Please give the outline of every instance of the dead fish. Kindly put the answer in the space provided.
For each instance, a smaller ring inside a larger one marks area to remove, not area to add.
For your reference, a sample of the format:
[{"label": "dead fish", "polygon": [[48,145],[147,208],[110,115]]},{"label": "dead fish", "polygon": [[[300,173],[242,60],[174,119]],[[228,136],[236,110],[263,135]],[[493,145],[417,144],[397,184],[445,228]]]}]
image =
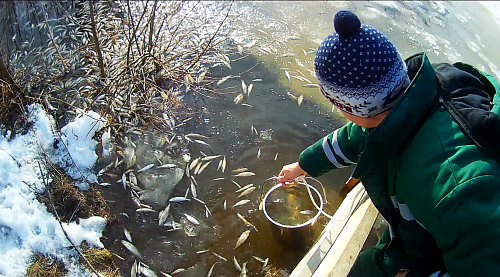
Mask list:
[{"label": "dead fish", "polygon": [[196,174],[194,175],[198,174],[198,172],[200,169],[202,165],[201,161],[199,164],[198,162],[198,164],[194,170],[193,174]]},{"label": "dead fish", "polygon": [[304,97],[303,95],[300,95],[297,100],[299,106],[302,104]]},{"label": "dead fish", "polygon": [[243,94],[247,94],[247,86],[245,82],[243,81],[245,80],[241,80],[241,83]]},{"label": "dead fish", "polygon": [[215,262],[211,267],[207,275],[207,277],[210,277],[212,275],[213,271],[213,270],[215,266],[218,262]]},{"label": "dead fish", "polygon": [[227,208],[227,200],[224,200],[223,207],[225,211]]},{"label": "dead fish", "polygon": [[193,160],[189,166],[189,169],[192,170],[195,168],[200,161],[201,159],[201,157],[196,158],[198,159]]},{"label": "dead fish", "polygon": [[223,173],[224,173],[226,166],[226,157],[224,156],[221,168]]},{"label": "dead fish", "polygon": [[195,140],[193,141],[203,145],[210,147],[211,146],[207,143],[203,141],[199,140]]},{"label": "dead fish", "polygon": [[247,220],[238,212],[237,214],[238,218],[239,218],[249,227],[255,228],[253,229],[257,232],[258,232],[257,228],[251,223]]},{"label": "dead fish", "polygon": [[194,197],[192,198],[203,205],[206,205],[205,202],[197,198]]},{"label": "dead fish", "polygon": [[252,124],[251,128],[251,132],[256,134],[257,136],[258,134],[258,132],[254,126]]},{"label": "dead fish", "polygon": [[242,188],[241,187],[236,181],[232,180],[230,181],[237,186],[238,188]]},{"label": "dead fish", "polygon": [[204,206],[206,214],[207,219],[209,216],[210,215],[212,215],[211,211],[209,209],[205,204]]},{"label": "dead fish", "polygon": [[253,108],[253,106],[249,104],[245,103],[241,103],[240,105],[242,106],[246,106],[252,108]]},{"label": "dead fish", "polygon": [[239,198],[249,194],[252,192],[257,188],[255,187],[251,187],[247,189],[240,194],[237,198]]},{"label": "dead fish", "polygon": [[169,201],[170,202],[177,202],[175,203],[180,202],[189,201],[191,200],[184,197],[172,197],[174,198],[170,198]]},{"label": "dead fish", "polygon": [[261,154],[261,150],[259,147],[257,154],[257,158],[260,158]]},{"label": "dead fish", "polygon": [[238,248],[240,246],[248,239],[250,232],[250,230],[247,230],[243,232],[238,239],[236,243],[236,245],[234,249]]},{"label": "dead fish", "polygon": [[233,172],[231,173],[236,174],[247,171],[249,169],[247,168],[239,168],[231,171]]},{"label": "dead fish", "polygon": [[228,76],[224,77],[217,82],[217,86],[221,85],[223,83],[229,79],[230,78],[234,76],[229,75],[231,76]]},{"label": "dead fish", "polygon": [[200,168],[196,174],[199,174],[197,175],[201,174],[202,171],[208,167],[208,165],[212,162],[210,161],[209,161],[202,166]]},{"label": "dead fish", "polygon": [[253,84],[250,84],[247,88],[247,96],[249,96],[253,88]]},{"label": "dead fish", "polygon": [[157,277],[156,273],[144,264],[140,262],[139,263],[140,273],[145,276],[148,277]]},{"label": "dead fish", "polygon": [[246,266],[247,262],[243,263],[243,266],[239,277],[247,277],[247,271]]},{"label": "dead fish", "polygon": [[146,166],[139,170],[138,171],[138,172],[142,172],[147,170],[153,167],[154,165],[155,164],[150,164]]},{"label": "dead fish", "polygon": [[121,240],[121,243],[131,252],[136,256],[141,259],[142,259],[142,256],[136,247],[131,243],[127,241],[123,240]]},{"label": "dead fish", "polygon": [[235,256],[233,256],[233,261],[235,266],[237,270],[242,271],[242,269],[237,260]]},{"label": "dead fish", "polygon": [[289,82],[291,82],[291,77],[289,72],[285,70],[285,74]]},{"label": "dead fish", "polygon": [[220,259],[224,261],[227,261],[227,259],[218,254],[214,252],[212,252],[214,256],[215,256]]},{"label": "dead fish", "polygon": [[241,200],[239,201],[231,207],[233,207],[233,208],[246,204],[250,202],[250,200]]},{"label": "dead fish", "polygon": [[264,269],[268,264],[269,260],[269,258],[265,258],[267,259],[265,260],[262,268]]},{"label": "dead fish", "polygon": [[303,85],[302,86],[302,87],[311,88],[319,88],[319,85],[317,84],[305,84]]},{"label": "dead fish", "polygon": [[188,221],[196,225],[199,225],[200,224],[198,220],[195,218],[185,213],[186,214],[184,214]]},{"label": "dead fish", "polygon": [[172,275],[182,273],[186,271],[184,268],[179,268],[175,270],[171,273]]},{"label": "dead fish", "polygon": [[276,161],[278,157],[278,152],[276,152],[274,159]]},{"label": "dead fish", "polygon": [[207,252],[210,250],[206,249],[208,250],[204,250],[196,251],[196,254],[202,254]]},{"label": "dead fish", "polygon": [[166,277],[172,277],[172,276],[168,274],[161,271],[160,272],[161,274]]},{"label": "dead fish", "polygon": [[134,260],[134,262],[131,269],[131,277],[136,277],[137,275],[139,264],[138,266],[137,260]]},{"label": "dead fish", "polygon": [[[312,82],[306,78],[301,76],[290,76],[301,81],[307,82],[308,84],[312,84]],[[299,70],[298,72],[302,74]]]},{"label": "dead fish", "polygon": [[252,80],[252,82],[261,82],[264,80],[259,78],[257,79]]},{"label": "dead fish", "polygon": [[221,168],[223,160],[221,159],[219,162],[217,169],[218,172],[220,168]]},{"label": "dead fish", "polygon": [[262,263],[266,262],[265,261],[265,260],[261,258],[256,256],[252,256],[254,259]]},{"label": "dead fish", "polygon": [[224,155],[216,155],[212,156],[207,156],[202,158],[201,160],[204,161],[208,161],[222,157]]},{"label": "dead fish", "polygon": [[107,187],[111,186],[111,184],[109,183],[99,183],[100,186]]},{"label": "dead fish", "polygon": [[238,95],[234,98],[233,102],[236,104],[240,104],[243,100],[244,98],[244,94],[242,93]]},{"label": "dead fish", "polygon": [[222,177],[217,178],[213,179],[213,181],[218,181],[226,179]]},{"label": "dead fish", "polygon": [[135,212],[157,212],[157,211],[150,208],[140,208],[135,210],[137,211]]},{"label": "dead fish", "polygon": [[168,204],[165,209],[160,212],[159,215],[159,226],[162,226],[165,222],[169,214],[170,206],[170,204]]},{"label": "dead fish", "polygon": [[125,190],[127,186],[126,174],[124,172],[122,175],[122,179],[121,179],[123,187],[124,187]]},{"label": "dead fish", "polygon": [[233,176],[235,177],[248,177],[255,176],[256,174],[252,172],[243,172],[241,173],[240,173],[236,175]]},{"label": "dead fish", "polygon": [[184,136],[191,137],[195,137],[204,139],[208,139],[208,137],[200,134],[194,133],[190,133]]},{"label": "dead fish", "polygon": [[235,191],[237,193],[245,190],[253,186],[253,184],[249,184],[243,187],[239,187],[241,188]]},{"label": "dead fish", "polygon": [[157,167],[158,169],[171,168],[177,167],[177,165],[175,164],[165,164]]},{"label": "dead fish", "polygon": [[131,242],[132,242],[132,240],[130,232],[125,228],[124,229],[124,234],[128,241]]},{"label": "dead fish", "polygon": [[129,173],[129,178],[132,184],[136,186],[138,185],[138,181],[136,175],[132,172]]},{"label": "dead fish", "polygon": [[197,192],[195,184],[192,180],[191,183],[192,184],[190,184],[192,196],[196,198],[197,196]]},{"label": "dead fish", "polygon": [[315,213],[313,210],[305,210],[298,212],[301,214],[307,215],[311,215]]}]

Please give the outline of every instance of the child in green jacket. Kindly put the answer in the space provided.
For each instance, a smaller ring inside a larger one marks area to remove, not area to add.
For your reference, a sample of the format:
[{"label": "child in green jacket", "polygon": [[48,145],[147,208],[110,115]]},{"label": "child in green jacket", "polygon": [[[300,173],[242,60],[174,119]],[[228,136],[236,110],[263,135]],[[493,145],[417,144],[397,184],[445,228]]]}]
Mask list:
[{"label": "child in green jacket", "polygon": [[494,78],[464,63],[448,64],[431,64],[424,53],[417,54],[403,61],[392,43],[378,31],[361,23],[353,12],[341,11],[334,18],[335,31],[319,47],[315,61],[315,72],[323,95],[334,104],[350,122],[312,145],[301,153],[298,162],[284,166],[278,177],[279,182],[290,181],[301,175],[319,176],[333,169],[356,165],[351,177],[361,180],[374,204],[390,225],[376,246],[360,254],[348,276],[393,277],[438,276],[500,276],[500,255],[496,252],[500,247],[500,155],[500,102],[497,91],[500,87]]}]

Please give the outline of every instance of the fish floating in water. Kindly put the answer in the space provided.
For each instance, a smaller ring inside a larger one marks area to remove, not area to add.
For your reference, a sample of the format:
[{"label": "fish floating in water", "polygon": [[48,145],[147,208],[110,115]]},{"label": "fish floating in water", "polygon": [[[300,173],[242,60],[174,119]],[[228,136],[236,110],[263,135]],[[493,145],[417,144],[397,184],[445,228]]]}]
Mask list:
[{"label": "fish floating in water", "polygon": [[250,234],[250,230],[246,230],[248,231],[245,231],[241,234],[236,243],[236,245],[234,249],[235,249],[242,245],[248,238]]},{"label": "fish floating in water", "polygon": [[142,172],[147,170],[153,167],[154,165],[155,164],[150,164],[146,166],[139,170],[138,171],[138,172]]},{"label": "fish floating in water", "polygon": [[196,225],[199,225],[200,224],[198,220],[195,218],[187,214],[184,214],[188,221]]},{"label": "fish floating in water", "polygon": [[255,228],[253,229],[257,232],[258,232],[257,228],[251,223],[247,220],[239,213],[237,213],[238,218],[239,218],[249,227]]},{"label": "fish floating in water", "polygon": [[121,243],[131,252],[137,257],[141,259],[142,259],[142,256],[136,247],[131,243],[127,241],[123,240],[121,240]]},{"label": "fish floating in water", "polygon": [[239,201],[235,204],[232,206],[234,208],[239,206],[244,205],[250,202],[250,200],[241,200]]},{"label": "fish floating in water", "polygon": [[243,191],[237,198],[239,198],[247,195],[254,191],[257,188],[255,187],[249,187],[249,188]]},{"label": "fish floating in water", "polygon": [[220,259],[224,261],[227,261],[227,259],[218,254],[214,252],[212,252],[213,255]]},{"label": "fish floating in water", "polygon": [[256,174],[252,172],[240,172],[242,173],[238,173],[237,175],[234,175],[234,177],[248,177],[255,176]]},{"label": "fish floating in water", "polygon": [[175,203],[179,202],[190,201],[190,199],[188,199],[185,197],[172,197],[174,198],[170,198],[169,201],[169,202],[173,202]]},{"label": "fish floating in water", "polygon": [[291,77],[289,72],[285,70],[284,73],[285,71],[285,75],[289,82],[291,82]]},{"label": "fish floating in water", "polygon": [[242,269],[237,260],[235,256],[233,256],[233,262],[237,270],[241,272],[242,270]]}]

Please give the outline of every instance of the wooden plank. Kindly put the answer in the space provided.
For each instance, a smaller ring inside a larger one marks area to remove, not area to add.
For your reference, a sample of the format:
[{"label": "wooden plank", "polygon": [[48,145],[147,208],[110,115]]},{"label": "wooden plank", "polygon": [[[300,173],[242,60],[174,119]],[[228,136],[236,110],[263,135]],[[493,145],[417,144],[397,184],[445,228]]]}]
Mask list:
[{"label": "wooden plank", "polygon": [[[295,268],[289,277],[311,277],[316,270],[320,265],[322,261],[336,241],[349,219],[349,218],[342,220],[331,220],[325,228],[316,242]],[[335,213],[334,218],[340,219],[346,217],[354,205],[355,208],[360,205],[367,197],[366,193],[362,185],[358,185],[350,192]]]},{"label": "wooden plank", "polygon": [[332,247],[331,247],[319,266],[312,276],[315,277],[326,276],[343,277],[347,276],[371,230],[378,214],[377,210],[370,200],[368,199],[356,210],[337,239]]}]

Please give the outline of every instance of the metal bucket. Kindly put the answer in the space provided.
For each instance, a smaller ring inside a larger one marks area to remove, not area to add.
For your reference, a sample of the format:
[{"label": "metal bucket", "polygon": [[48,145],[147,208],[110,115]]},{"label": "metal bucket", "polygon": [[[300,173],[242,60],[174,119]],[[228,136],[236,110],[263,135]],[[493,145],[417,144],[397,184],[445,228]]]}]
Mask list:
[{"label": "metal bucket", "polygon": [[319,209],[316,215],[304,223],[296,225],[288,225],[280,223],[273,219],[269,214],[266,208],[267,204],[267,200],[272,193],[279,188],[282,187],[282,184],[278,184],[272,187],[266,194],[263,199],[263,212],[270,223],[271,230],[274,237],[284,249],[302,249],[309,244],[313,237],[313,232],[312,227],[320,215],[324,205],[323,199],[319,191],[311,185],[307,183],[300,183],[306,190],[306,185],[318,197],[320,205],[319,204]]}]

